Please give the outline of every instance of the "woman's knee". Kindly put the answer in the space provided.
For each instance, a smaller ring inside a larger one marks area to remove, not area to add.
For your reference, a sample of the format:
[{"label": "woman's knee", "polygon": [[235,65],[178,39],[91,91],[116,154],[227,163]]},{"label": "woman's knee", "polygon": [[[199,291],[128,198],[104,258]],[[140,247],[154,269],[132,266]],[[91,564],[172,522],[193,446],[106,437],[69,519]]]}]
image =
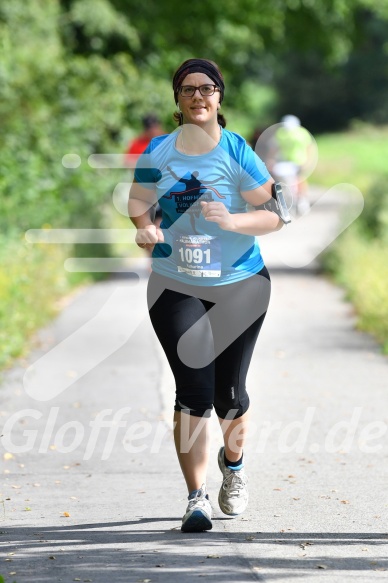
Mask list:
[{"label": "woman's knee", "polygon": [[213,408],[214,389],[211,387],[179,387],[176,392],[175,411],[182,411],[193,416],[204,417],[209,417]]},{"label": "woman's knee", "polygon": [[230,386],[221,391],[217,391],[214,402],[214,408],[219,418],[224,419],[234,419],[242,416],[247,412],[250,403],[248,395],[245,388],[242,390],[235,386]]}]

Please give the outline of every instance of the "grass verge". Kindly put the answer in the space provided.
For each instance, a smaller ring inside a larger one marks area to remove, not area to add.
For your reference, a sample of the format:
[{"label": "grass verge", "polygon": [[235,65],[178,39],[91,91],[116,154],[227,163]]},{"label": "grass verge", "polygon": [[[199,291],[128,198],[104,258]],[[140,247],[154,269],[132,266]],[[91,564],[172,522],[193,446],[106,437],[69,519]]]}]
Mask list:
[{"label": "grass verge", "polygon": [[34,332],[49,321],[58,311],[57,301],[77,285],[87,280],[82,273],[82,278],[71,275],[64,270],[63,263],[67,256],[64,249],[58,246],[50,245],[29,244],[21,238],[6,238],[0,239],[0,370],[11,364],[13,359],[22,355],[29,344],[29,340]]},{"label": "grass verge", "polygon": [[356,124],[351,131],[343,133],[318,137],[319,161],[311,180],[322,186],[330,187],[339,182],[348,182],[358,187],[363,194],[365,202],[364,209],[357,221],[339,237],[323,260],[324,267],[332,274],[336,282],[345,288],[349,299],[354,305],[358,318],[358,328],[372,334],[381,345],[384,353],[388,354],[388,178],[386,172],[386,162],[388,155],[388,127],[375,127],[363,124]]},{"label": "grass verge", "polygon": [[371,333],[381,345],[384,353],[388,355],[388,274],[387,247],[382,246],[380,242],[376,240],[368,241],[360,234],[359,229],[356,225],[346,230],[342,236],[337,239],[334,249],[327,254],[324,259],[324,266],[328,272],[332,274],[335,281],[346,289],[348,298],[354,306],[358,317],[357,327],[361,330]]},{"label": "grass verge", "polygon": [[377,178],[385,174],[387,170],[388,148],[388,126],[377,127],[359,122],[353,124],[352,129],[346,132],[316,136],[319,157],[317,166],[309,181],[322,186],[330,187],[337,183],[348,182],[360,189],[363,194],[369,190]]}]

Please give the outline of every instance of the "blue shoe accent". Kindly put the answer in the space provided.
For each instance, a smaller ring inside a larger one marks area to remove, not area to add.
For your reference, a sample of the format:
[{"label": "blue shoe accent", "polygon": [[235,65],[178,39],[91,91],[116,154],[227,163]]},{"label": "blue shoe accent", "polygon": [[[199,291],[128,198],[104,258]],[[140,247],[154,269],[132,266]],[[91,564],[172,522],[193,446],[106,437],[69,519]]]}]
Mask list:
[{"label": "blue shoe accent", "polygon": [[237,471],[241,470],[244,466],[244,465],[242,462],[240,465],[236,466],[231,466],[227,465],[226,467],[231,470],[233,471]]}]

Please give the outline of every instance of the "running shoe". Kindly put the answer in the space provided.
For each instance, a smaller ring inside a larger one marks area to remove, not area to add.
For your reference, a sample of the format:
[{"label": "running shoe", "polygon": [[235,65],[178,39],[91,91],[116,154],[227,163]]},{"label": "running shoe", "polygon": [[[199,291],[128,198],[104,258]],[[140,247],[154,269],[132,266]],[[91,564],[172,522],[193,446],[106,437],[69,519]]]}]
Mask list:
[{"label": "running shoe", "polygon": [[223,476],[223,481],[219,493],[218,502],[223,513],[232,516],[236,516],[242,513],[247,507],[249,496],[247,486],[247,477],[245,474],[244,469],[236,470],[232,470],[225,465],[224,456],[224,447],[221,447],[218,454],[218,464]]},{"label": "running shoe", "polygon": [[206,488],[204,483],[201,488],[191,493],[188,498],[189,502],[184,516],[182,520],[181,532],[199,532],[212,529],[212,524],[211,520],[212,514],[212,510],[208,495],[206,493]]}]

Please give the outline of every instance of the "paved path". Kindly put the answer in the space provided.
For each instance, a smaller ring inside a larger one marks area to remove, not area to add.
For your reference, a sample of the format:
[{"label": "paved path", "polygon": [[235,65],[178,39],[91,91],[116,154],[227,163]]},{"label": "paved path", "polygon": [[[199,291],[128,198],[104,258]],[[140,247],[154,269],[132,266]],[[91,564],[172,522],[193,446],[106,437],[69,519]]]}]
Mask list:
[{"label": "paved path", "polygon": [[[303,229],[293,226],[263,240],[263,252],[272,275],[272,296],[270,310],[257,345],[248,379],[252,416],[252,432],[245,452],[250,480],[251,503],[245,515],[231,520],[216,509],[220,477],[215,455],[221,442],[216,420],[212,420],[212,454],[208,484],[215,511],[214,530],[200,534],[181,534],[180,521],[186,505],[186,493],[174,451],[171,429],[172,378],[149,323],[145,307],[146,269],[143,263],[133,264],[141,279],[116,278],[90,287],[77,294],[52,325],[40,332],[38,345],[25,361],[4,375],[0,397],[4,455],[2,492],[4,512],[0,526],[0,540],[3,545],[0,572],[7,583],[92,581],[102,583],[222,581],[337,582],[352,580],[362,583],[388,579],[387,548],[387,457],[387,360],[370,337],[355,330],[352,307],[344,301],[343,293],[318,273],[318,261],[309,261],[297,269],[288,266],[294,249],[313,251],[320,228],[325,234],[333,227],[336,210],[329,201],[306,219]],[[24,384],[25,369],[34,362]]]}]

